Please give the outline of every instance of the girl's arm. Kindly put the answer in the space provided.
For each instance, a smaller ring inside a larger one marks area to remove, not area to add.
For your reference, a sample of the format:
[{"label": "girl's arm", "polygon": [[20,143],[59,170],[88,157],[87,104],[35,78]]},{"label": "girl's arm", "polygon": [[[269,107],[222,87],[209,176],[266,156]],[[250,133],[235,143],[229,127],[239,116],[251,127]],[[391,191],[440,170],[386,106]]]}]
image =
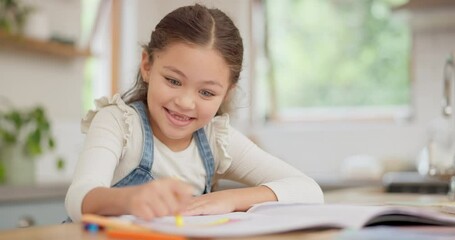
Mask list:
[{"label": "girl's arm", "polygon": [[[66,195],[65,206],[70,218],[74,221],[78,221],[81,219],[83,206],[82,205],[83,201],[86,203],[92,201],[92,199],[85,199],[85,196],[94,189],[111,187],[115,171],[119,164],[119,160],[122,154],[123,143],[124,139],[123,112],[115,106],[109,106],[98,111],[89,124],[85,138],[83,148],[78,160],[72,182]],[[106,198],[101,198],[97,201],[104,201],[109,200]]]},{"label": "girl's arm", "polygon": [[[282,160],[266,152],[260,148],[245,136],[233,128],[230,128],[230,143],[228,151],[232,158],[232,163],[225,173],[223,177],[235,181],[251,186],[266,186],[273,191],[276,196],[278,201],[287,202],[322,203],[324,201],[322,191],[318,184],[311,178],[307,176],[301,171]],[[304,156],[301,161],[305,161]]]},{"label": "girl's arm", "polygon": [[243,211],[248,209],[254,204],[270,201],[317,203],[323,203],[323,194],[317,183],[313,180],[294,167],[262,150],[250,140],[239,132],[230,127],[230,136],[228,152],[232,158],[232,163],[222,177],[231,180],[239,182],[251,187],[227,190],[211,193],[194,198],[191,204],[187,209],[186,214],[191,215],[217,213],[225,213],[233,211]]}]

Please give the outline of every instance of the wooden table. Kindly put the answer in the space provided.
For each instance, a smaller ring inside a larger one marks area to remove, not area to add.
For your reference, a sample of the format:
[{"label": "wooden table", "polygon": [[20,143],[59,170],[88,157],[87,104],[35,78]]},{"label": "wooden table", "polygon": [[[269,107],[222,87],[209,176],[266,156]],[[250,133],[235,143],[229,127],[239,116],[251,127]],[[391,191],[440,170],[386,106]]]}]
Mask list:
[{"label": "wooden table", "polygon": [[[427,204],[444,201],[447,201],[447,197],[443,195],[435,195],[427,194],[427,195],[413,194],[383,193],[382,189],[378,188],[359,188],[353,189],[337,190],[325,193],[325,198],[327,203],[345,203],[368,204],[405,204],[411,202],[415,204]],[[0,232],[0,240],[14,240],[19,239],[36,240],[40,239],[53,240],[79,240],[83,239],[90,240],[102,240],[109,239],[102,232],[97,234],[90,233],[83,230],[80,224],[60,224],[41,227],[35,227],[11,230]],[[328,239],[333,239],[341,232],[338,230],[306,230],[287,233],[241,238],[216,238],[219,240],[233,239],[242,240],[261,240],[284,239],[290,240],[297,239],[321,240]]]}]

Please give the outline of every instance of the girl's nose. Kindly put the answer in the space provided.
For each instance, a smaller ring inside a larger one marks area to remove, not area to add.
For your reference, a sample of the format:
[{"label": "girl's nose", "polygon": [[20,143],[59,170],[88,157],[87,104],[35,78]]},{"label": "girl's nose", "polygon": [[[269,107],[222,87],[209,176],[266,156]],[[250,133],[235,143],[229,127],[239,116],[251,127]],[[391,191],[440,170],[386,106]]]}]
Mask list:
[{"label": "girl's nose", "polygon": [[191,110],[194,109],[196,104],[195,105],[194,97],[190,94],[182,94],[182,95],[176,98],[175,101],[176,104],[183,109],[187,110]]}]

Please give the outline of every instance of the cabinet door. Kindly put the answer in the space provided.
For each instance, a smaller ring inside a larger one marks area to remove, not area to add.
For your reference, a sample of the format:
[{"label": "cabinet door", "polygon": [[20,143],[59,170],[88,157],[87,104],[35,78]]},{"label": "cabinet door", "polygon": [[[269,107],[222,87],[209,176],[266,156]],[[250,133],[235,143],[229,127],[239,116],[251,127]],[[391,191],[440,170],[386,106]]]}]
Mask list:
[{"label": "cabinet door", "polygon": [[67,217],[63,199],[49,199],[51,200],[28,201],[14,202],[0,203],[0,230],[2,230],[20,227],[47,225],[52,224],[60,224]]}]

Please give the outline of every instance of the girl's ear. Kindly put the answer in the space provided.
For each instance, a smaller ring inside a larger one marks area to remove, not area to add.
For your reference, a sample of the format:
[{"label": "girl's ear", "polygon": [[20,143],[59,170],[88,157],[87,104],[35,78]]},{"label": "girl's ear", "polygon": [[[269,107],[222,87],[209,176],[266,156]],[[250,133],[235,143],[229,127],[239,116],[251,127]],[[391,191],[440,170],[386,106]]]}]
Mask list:
[{"label": "girl's ear", "polygon": [[140,67],[141,74],[143,81],[148,83],[149,79],[149,73],[151,68],[151,64],[149,60],[149,56],[146,51],[142,51],[142,58],[141,62]]}]

